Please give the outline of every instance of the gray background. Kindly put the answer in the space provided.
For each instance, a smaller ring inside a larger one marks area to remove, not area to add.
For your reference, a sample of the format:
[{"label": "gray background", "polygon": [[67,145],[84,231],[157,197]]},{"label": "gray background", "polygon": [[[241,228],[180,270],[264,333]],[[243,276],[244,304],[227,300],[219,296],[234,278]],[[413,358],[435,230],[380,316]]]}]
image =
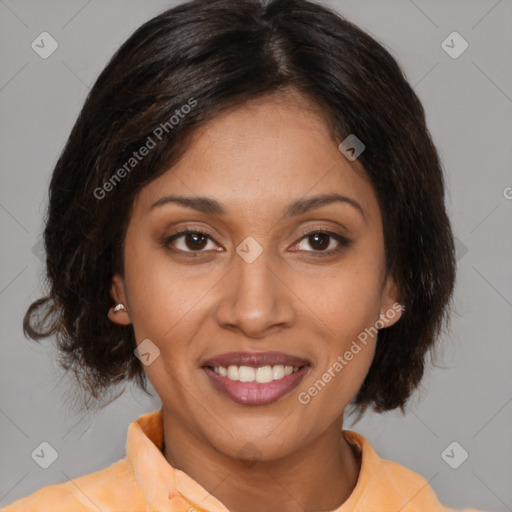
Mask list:
[{"label": "gray background", "polygon": [[[447,201],[457,239],[459,271],[451,333],[444,335],[437,366],[431,368],[408,406],[405,418],[398,411],[380,415],[370,413],[353,428],[367,437],[380,456],[391,459],[425,476],[444,505],[460,508],[469,506],[496,511],[512,510],[512,371],[511,319],[512,299],[512,231],[510,227],[512,196],[512,116],[512,2],[508,0],[394,0],[338,1],[328,3],[384,44],[398,60],[425,107],[428,124],[443,161],[447,177]],[[160,408],[158,396],[151,400],[133,388],[98,414],[71,414],[64,405],[65,393],[73,383],[56,367],[54,350],[48,340],[40,345],[24,339],[21,328],[22,317],[30,302],[40,296],[42,263],[33,248],[40,238],[50,174],[88,91],[113,51],[143,22],[174,4],[168,1],[103,0],[43,1],[0,0],[0,141],[0,222],[1,232],[0,275],[1,339],[0,382],[0,507],[40,488],[104,468],[123,456],[128,424],[141,414]],[[31,459],[31,453],[44,440],[57,449],[59,457],[47,470],[41,468]],[[45,61],[31,47],[31,42],[45,30],[57,40],[60,47]],[[452,31],[460,32],[470,47],[455,60],[441,48],[441,43]],[[470,454],[467,460],[455,470],[448,466],[440,454],[454,440]]]}]

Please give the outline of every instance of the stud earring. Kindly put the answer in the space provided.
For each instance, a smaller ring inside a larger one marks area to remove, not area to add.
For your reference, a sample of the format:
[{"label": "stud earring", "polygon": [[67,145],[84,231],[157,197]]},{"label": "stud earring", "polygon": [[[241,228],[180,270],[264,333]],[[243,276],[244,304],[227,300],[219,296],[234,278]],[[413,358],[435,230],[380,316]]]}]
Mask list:
[{"label": "stud earring", "polygon": [[127,308],[121,303],[120,303],[116,305],[113,310],[114,312],[123,311],[128,312]]}]

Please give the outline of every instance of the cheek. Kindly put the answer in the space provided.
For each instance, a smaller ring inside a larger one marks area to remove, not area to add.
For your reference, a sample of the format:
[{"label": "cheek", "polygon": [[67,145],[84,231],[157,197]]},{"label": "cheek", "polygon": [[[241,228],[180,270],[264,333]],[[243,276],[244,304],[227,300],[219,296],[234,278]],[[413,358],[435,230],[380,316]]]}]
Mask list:
[{"label": "cheek", "polygon": [[320,279],[315,287],[303,280],[301,294],[306,294],[313,314],[309,315],[313,325],[310,331],[316,331],[315,339],[320,343],[315,351],[318,358],[318,366],[310,375],[303,387],[304,395],[298,399],[303,404],[310,403],[312,411],[320,413],[325,408],[329,409],[328,416],[333,418],[346,406],[359,390],[367,374],[373,359],[378,334],[376,325],[380,312],[380,299],[381,267],[374,257],[354,253],[340,268],[330,274],[323,285]]},{"label": "cheek", "polygon": [[296,277],[295,288],[313,313],[312,317],[324,323],[324,327],[329,333],[329,341],[336,343],[343,343],[355,337],[363,330],[377,321],[380,313],[381,297],[380,293],[382,274],[381,263],[358,253],[354,253],[335,269],[331,270],[323,279],[307,279]]},{"label": "cheek", "polygon": [[367,374],[373,359],[377,338],[376,334],[365,339],[355,336],[341,339],[326,348],[329,352],[323,363],[319,365],[307,380],[297,396],[299,403],[304,406],[311,417],[322,417],[323,424],[329,424],[338,418],[358,392]]},{"label": "cheek", "polygon": [[126,281],[133,312],[132,319],[138,341],[141,336],[158,339],[163,344],[176,328],[175,326],[191,311],[204,293],[205,280],[184,279],[183,274],[176,265],[171,265],[164,251],[140,246],[132,247],[126,259]]},{"label": "cheek", "polygon": [[178,400],[175,388],[183,387],[177,383],[190,382],[197,378],[199,370],[197,363],[204,347],[191,341],[201,338],[200,332],[208,312],[209,297],[215,294],[214,287],[219,278],[212,274],[185,272],[176,264],[172,265],[164,251],[156,251],[138,246],[133,248],[126,260],[126,281],[132,312],[132,323],[138,345],[147,338],[160,350],[158,357],[149,365],[143,367],[145,372],[160,396],[172,395]]}]

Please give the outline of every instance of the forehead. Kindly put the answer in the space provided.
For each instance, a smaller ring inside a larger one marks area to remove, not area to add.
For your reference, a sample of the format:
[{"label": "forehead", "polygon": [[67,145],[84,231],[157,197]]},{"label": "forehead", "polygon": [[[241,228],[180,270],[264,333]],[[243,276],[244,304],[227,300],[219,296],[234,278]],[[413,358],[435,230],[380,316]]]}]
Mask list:
[{"label": "forehead", "polygon": [[263,205],[266,210],[275,211],[301,197],[330,193],[337,193],[351,197],[362,205],[372,215],[378,207],[375,192],[361,165],[357,160],[350,162],[339,151],[337,141],[333,140],[322,114],[306,98],[295,95],[259,98],[223,112],[197,130],[193,135],[186,151],[180,160],[168,171],[154,180],[138,194],[136,210],[147,211],[153,203],[166,194],[179,194],[189,196],[213,197],[227,207],[229,213],[236,215],[249,212],[261,214]]}]

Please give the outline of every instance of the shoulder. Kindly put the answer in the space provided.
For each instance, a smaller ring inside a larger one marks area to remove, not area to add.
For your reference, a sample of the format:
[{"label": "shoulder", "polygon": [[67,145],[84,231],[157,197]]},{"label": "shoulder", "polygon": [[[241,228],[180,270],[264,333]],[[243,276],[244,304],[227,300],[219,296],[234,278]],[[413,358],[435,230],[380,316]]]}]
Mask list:
[{"label": "shoulder", "polygon": [[455,509],[447,507],[440,502],[429,482],[434,481],[435,475],[429,481],[419,474],[395,462],[388,460],[382,460],[382,466],[385,472],[386,485],[395,496],[397,500],[402,500],[403,512],[484,512],[471,508],[459,509]]},{"label": "shoulder", "polygon": [[70,512],[81,510],[89,510],[84,508],[84,503],[78,499],[65,483],[63,484],[51,485],[40,489],[27,496],[19,499],[0,509],[0,512],[39,512],[45,510],[66,510]]},{"label": "shoulder", "polygon": [[403,512],[482,512],[475,509],[456,510],[445,506],[440,502],[430,484],[436,474],[429,481],[419,474],[393,461],[380,458],[367,441],[362,435],[352,431],[344,431],[346,439],[362,453],[362,463],[358,481],[352,495],[349,499],[351,507],[355,510],[363,512],[375,510],[375,506],[380,510],[399,510]]},{"label": "shoulder", "polygon": [[142,492],[129,463],[126,458],[118,461],[107,468],[57,484],[44,487],[0,509],[0,512],[67,512],[83,512],[103,510],[112,510],[112,504],[122,510],[129,510],[144,504]]}]

